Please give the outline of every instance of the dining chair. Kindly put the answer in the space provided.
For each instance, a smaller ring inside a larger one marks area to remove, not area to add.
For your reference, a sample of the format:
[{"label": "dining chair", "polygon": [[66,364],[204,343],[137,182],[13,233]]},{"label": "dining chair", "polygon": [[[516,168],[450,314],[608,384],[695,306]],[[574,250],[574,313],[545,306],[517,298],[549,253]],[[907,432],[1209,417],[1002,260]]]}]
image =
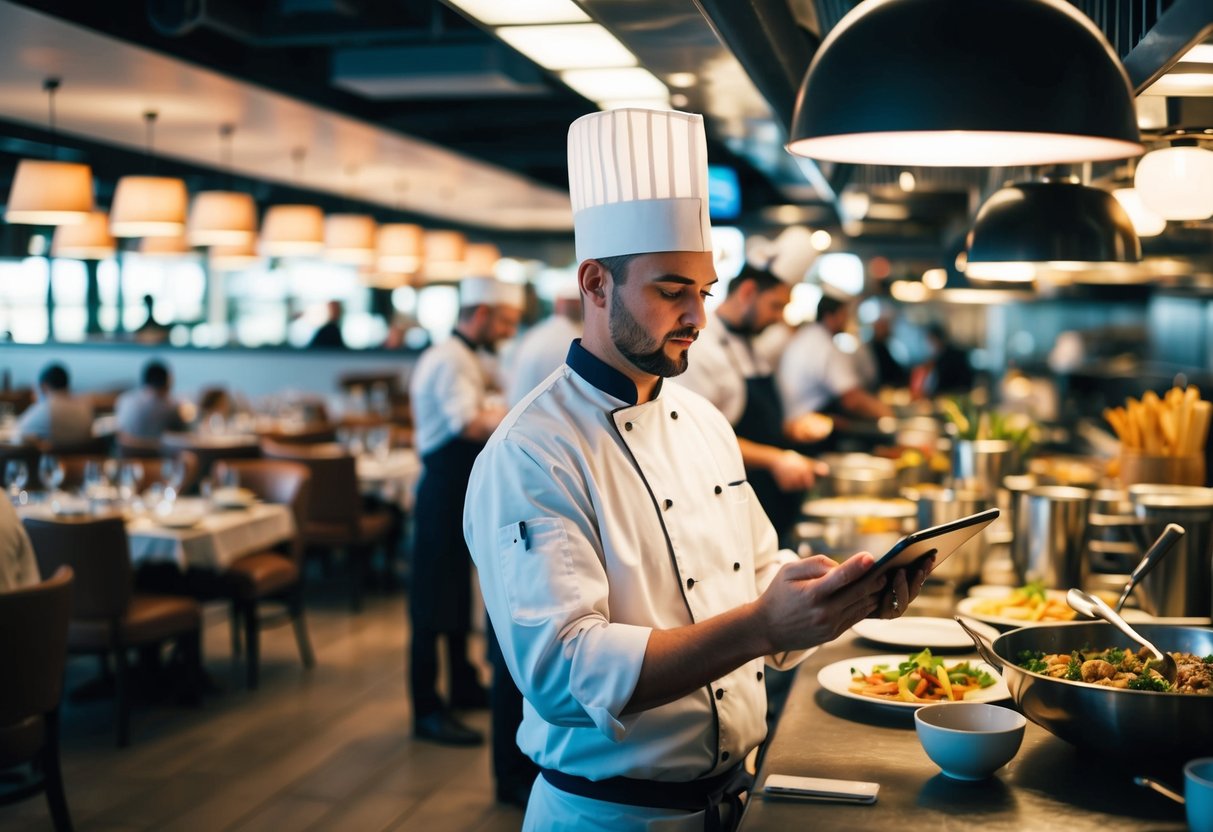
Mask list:
[{"label": "dining chair", "polygon": [[133,647],[155,647],[170,639],[176,640],[185,665],[184,693],[195,698],[201,683],[201,604],[189,597],[135,593],[127,534],[122,516],[47,519],[26,516],[23,522],[31,540],[41,573],[50,574],[62,566],[69,566],[75,574],[67,649],[72,653],[112,656],[115,669],[115,730],[118,747],[129,745],[130,690],[127,651]]},{"label": "dining chair", "polygon": [[350,601],[352,610],[361,611],[365,573],[373,548],[386,545],[393,526],[393,518],[388,511],[365,508],[360,494],[355,458],[339,445],[285,445],[267,440],[261,444],[266,458],[292,461],[305,465],[311,473],[311,483],[301,530],[303,546],[345,551],[350,567],[352,585]]},{"label": "dining chair", "polygon": [[[232,563],[224,572],[225,585],[229,588],[231,601],[231,634],[234,656],[241,654],[241,630],[243,625],[247,688],[254,689],[259,685],[260,630],[265,627],[288,622],[292,623],[300,657],[305,668],[312,668],[315,662],[307,631],[301,575],[303,545],[301,534],[305,524],[311,481],[310,471],[304,464],[284,460],[263,459],[225,462],[226,467],[235,474],[241,487],[249,489],[264,501],[284,505],[292,511],[296,533],[284,546],[285,552],[265,551],[244,556]],[[286,616],[262,616],[259,606],[262,601],[279,601],[285,604]]]},{"label": "dining chair", "polygon": [[[4,786],[8,778],[0,778],[0,805],[12,804],[44,791],[55,832],[69,832],[72,828],[60,765],[59,711],[66,660],[73,573],[66,565],[40,584],[0,593],[0,633],[8,634],[0,640],[0,674],[6,681],[0,685],[0,772],[19,776],[16,786]],[[29,773],[18,771],[29,765]]]}]

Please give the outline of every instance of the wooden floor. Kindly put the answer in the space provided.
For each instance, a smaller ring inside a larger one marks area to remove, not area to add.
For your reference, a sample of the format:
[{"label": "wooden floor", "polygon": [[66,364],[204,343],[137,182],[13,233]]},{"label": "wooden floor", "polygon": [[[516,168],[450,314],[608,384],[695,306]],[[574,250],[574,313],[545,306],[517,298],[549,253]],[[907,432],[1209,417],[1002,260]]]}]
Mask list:
[{"label": "wooden floor", "polygon": [[[300,666],[290,626],[264,630],[261,688],[253,693],[243,690],[232,664],[226,612],[222,606],[208,607],[205,640],[206,667],[220,690],[207,695],[198,710],[167,702],[137,705],[132,716],[132,746],[121,750],[114,747],[111,699],[81,704],[65,702],[62,750],[68,801],[76,830],[106,832],[133,830],[268,830],[275,832],[302,830],[401,830],[495,832],[520,829],[522,812],[494,802],[487,747],[460,750],[412,740],[411,713],[404,678],[407,629],[403,593],[370,595],[362,614],[349,614],[340,593],[330,598],[309,599],[309,624],[318,666],[307,672]],[[46,830],[52,828],[42,796],[0,809],[0,831]],[[70,661],[67,687],[74,688],[98,674],[96,659],[80,658]],[[467,721],[488,733],[488,712],[476,712]]]}]

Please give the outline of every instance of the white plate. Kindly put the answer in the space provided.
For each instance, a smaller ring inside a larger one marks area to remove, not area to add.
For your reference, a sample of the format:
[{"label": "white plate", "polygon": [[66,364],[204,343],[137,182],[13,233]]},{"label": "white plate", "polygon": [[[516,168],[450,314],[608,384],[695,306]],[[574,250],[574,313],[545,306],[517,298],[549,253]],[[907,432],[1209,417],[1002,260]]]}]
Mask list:
[{"label": "white plate", "polygon": [[[853,633],[870,641],[893,647],[903,647],[916,651],[926,648],[946,650],[959,649],[973,650],[973,641],[954,620],[940,617],[905,616],[897,619],[865,619],[852,627]],[[992,641],[1000,635],[999,631],[986,625],[974,623],[974,629]]]},{"label": "white plate", "polygon": [[[975,620],[1002,627],[1009,627],[1014,628],[1062,623],[1054,620],[1038,621],[1032,621],[984,613],[975,612],[974,608],[982,602],[990,599],[983,597],[967,597],[957,602],[957,612]],[[1120,612],[1125,621],[1147,623],[1155,621],[1154,617],[1141,610],[1129,608],[1125,608]],[[1048,597],[1053,598],[1056,592],[1059,599],[1064,600],[1065,594],[1054,590],[1048,590]],[[1083,621],[1087,619],[1078,615],[1074,620]]]},{"label": "white plate", "polygon": [[154,522],[163,527],[175,529],[187,529],[192,528],[200,523],[202,519],[202,515],[192,514],[164,514],[164,515],[154,515]]},{"label": "white plate", "polygon": [[[886,665],[894,667],[908,659],[908,652],[890,655],[872,656],[861,656],[833,663],[824,667],[818,672],[817,679],[822,688],[838,695],[877,706],[913,710],[928,704],[941,704],[934,701],[917,703],[898,700],[886,700],[851,692],[849,688],[853,685],[852,669],[866,674],[874,665]],[[951,666],[965,661],[996,678],[995,685],[969,692],[963,702],[991,702],[1010,698],[1010,693],[998,672],[991,666],[975,658],[967,659],[961,658],[945,659],[945,666]]]}]

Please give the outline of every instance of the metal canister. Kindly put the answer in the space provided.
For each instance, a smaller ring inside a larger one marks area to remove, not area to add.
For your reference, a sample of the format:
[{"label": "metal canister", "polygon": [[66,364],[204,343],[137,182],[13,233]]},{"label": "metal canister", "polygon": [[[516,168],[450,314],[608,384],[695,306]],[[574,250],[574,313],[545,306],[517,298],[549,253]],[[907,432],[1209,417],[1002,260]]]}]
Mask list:
[{"label": "metal canister", "polygon": [[1086,555],[1086,540],[1091,492],[1085,489],[1063,486],[1039,486],[1028,491],[1026,506],[1026,524],[1021,520],[1028,544],[1013,551],[1012,562],[1020,581],[1042,581],[1050,588],[1081,587],[1090,570]]},{"label": "metal canister", "polygon": [[1157,538],[1167,523],[1176,522],[1187,531],[1169,555],[1165,557],[1141,580],[1139,596],[1146,611],[1159,616],[1209,616],[1213,611],[1213,489],[1193,486],[1170,486],[1167,490],[1141,493],[1133,497],[1136,516],[1144,520],[1146,537]]},{"label": "metal canister", "polygon": [[992,495],[1002,483],[1005,476],[1013,472],[1014,458],[1014,447],[1011,442],[1003,440],[956,440],[952,450],[952,483],[955,488]]},{"label": "metal canister", "polygon": [[[961,518],[992,507],[993,497],[980,492],[949,489],[918,490],[906,488],[902,494],[917,502],[918,510],[917,515],[919,528],[925,528]],[[962,584],[979,577],[989,545],[985,530],[967,542],[933,570],[931,578]]]}]

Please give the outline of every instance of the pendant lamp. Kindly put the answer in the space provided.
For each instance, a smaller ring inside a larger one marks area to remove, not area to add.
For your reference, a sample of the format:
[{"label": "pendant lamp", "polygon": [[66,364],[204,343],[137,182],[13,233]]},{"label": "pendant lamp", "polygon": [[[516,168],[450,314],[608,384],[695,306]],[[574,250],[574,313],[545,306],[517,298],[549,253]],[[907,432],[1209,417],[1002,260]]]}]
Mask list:
[{"label": "pendant lamp", "polygon": [[1141,257],[1141,248],[1130,217],[1113,196],[1105,191],[1070,181],[1042,181],[1009,185],[994,193],[980,208],[968,237],[968,252],[965,276],[975,280],[1005,280],[1017,270],[1026,275],[1023,264],[1044,264],[1053,269],[1081,268],[1081,264],[1138,262]]},{"label": "pendant lamp", "polygon": [[448,230],[429,230],[424,233],[423,243],[424,257],[423,271],[428,279],[457,279],[463,276],[463,265],[467,244],[466,239],[462,233]]},{"label": "pendant lamp", "polygon": [[137,250],[140,255],[159,258],[180,258],[193,254],[193,250],[184,235],[180,235],[173,237],[146,237],[140,240]]},{"label": "pendant lamp", "polygon": [[[56,226],[83,223],[91,217],[94,209],[92,172],[88,165],[54,160],[21,159],[18,164],[6,205],[5,220],[12,224],[50,225]],[[53,146],[56,134],[54,96],[60,85],[60,79],[48,77],[42,85],[48,96],[49,126]]]},{"label": "pendant lamp", "polygon": [[306,256],[320,254],[324,246],[324,214],[319,207],[311,205],[292,204],[271,206],[266,213],[262,224],[260,252],[263,256],[276,257]]},{"label": "pendant lamp", "polygon": [[420,268],[423,249],[423,230],[419,225],[399,223],[390,223],[380,226],[377,238],[377,265],[381,272],[392,274],[413,274]]},{"label": "pendant lamp", "polygon": [[1143,204],[1147,208],[1167,220],[1200,220],[1213,216],[1213,151],[1194,146],[1172,146],[1152,151],[1145,155],[1138,164],[1134,182]]},{"label": "pendant lamp", "polygon": [[217,271],[233,271],[250,267],[260,260],[253,241],[249,240],[243,243],[230,246],[210,246],[207,253],[210,268]]},{"label": "pendant lamp", "polygon": [[334,262],[362,266],[369,265],[374,262],[376,254],[376,236],[377,224],[370,215],[344,213],[327,215],[324,222],[324,246],[326,259]]},{"label": "pendant lamp", "polygon": [[[186,236],[191,244],[197,246],[224,245],[235,245],[254,239],[257,229],[256,205],[250,194],[232,190],[201,191],[194,196],[187,222]],[[231,173],[231,142],[235,127],[229,123],[220,126],[221,150],[221,163]]]},{"label": "pendant lamp", "polygon": [[[129,175],[118,179],[111,208],[111,232],[117,237],[176,237],[182,235],[185,229],[188,195],[183,179],[150,175]],[[150,166],[154,172],[155,162],[153,135],[157,112],[149,111],[144,114],[147,132],[147,149]]]},{"label": "pendant lamp", "polygon": [[865,0],[843,18],[820,45],[800,87],[787,148],[793,154],[824,160],[862,164],[942,166],[1012,166],[1127,158],[1142,153],[1130,80],[1112,47],[1089,19],[1063,0]]},{"label": "pendant lamp", "polygon": [[51,257],[84,260],[102,260],[114,256],[116,252],[116,242],[109,230],[108,212],[98,211],[89,214],[82,223],[60,226],[55,229],[51,245]]},{"label": "pendant lamp", "polygon": [[464,276],[494,276],[496,263],[502,258],[498,246],[488,243],[476,243],[466,245],[464,260]]},{"label": "pendant lamp", "polygon": [[1113,195],[1129,215],[1138,237],[1152,237],[1161,234],[1165,229],[1167,220],[1145,206],[1138,191],[1134,188],[1119,188],[1112,191]]}]

